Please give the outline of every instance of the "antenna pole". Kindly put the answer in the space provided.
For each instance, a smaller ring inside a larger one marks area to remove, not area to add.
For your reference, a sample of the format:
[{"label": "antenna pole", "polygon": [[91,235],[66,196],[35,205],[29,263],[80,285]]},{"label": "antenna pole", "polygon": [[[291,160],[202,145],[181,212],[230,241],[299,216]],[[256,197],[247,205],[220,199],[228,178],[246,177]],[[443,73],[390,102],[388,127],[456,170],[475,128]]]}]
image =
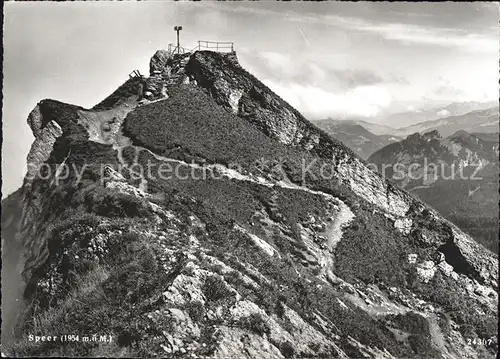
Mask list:
[{"label": "antenna pole", "polygon": [[180,47],[179,34],[181,29],[182,31],[182,26],[175,26],[174,29],[177,33],[177,46],[178,54],[180,54]]}]

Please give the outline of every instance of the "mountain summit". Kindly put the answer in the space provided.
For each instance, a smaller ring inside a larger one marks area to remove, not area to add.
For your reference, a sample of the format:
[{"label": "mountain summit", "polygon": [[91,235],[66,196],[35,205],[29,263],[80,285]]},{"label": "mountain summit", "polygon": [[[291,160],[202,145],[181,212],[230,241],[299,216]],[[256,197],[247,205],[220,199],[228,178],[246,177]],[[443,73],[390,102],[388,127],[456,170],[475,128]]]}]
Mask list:
[{"label": "mountain summit", "polygon": [[[13,343],[1,349],[13,356],[142,356],[237,358],[349,358],[494,357],[497,347],[497,257],[412,195],[386,181],[346,147],[306,120],[301,114],[240,66],[236,54],[201,51],[175,55],[161,49],[150,60],[150,77],[134,76],[92,109],[43,99],[27,117],[35,139],[28,157],[28,172],[21,189],[3,202],[2,241],[11,266],[2,268],[4,303],[12,303],[12,310],[3,313],[3,334]],[[28,340],[32,336],[73,334],[66,342]]]},{"label": "mountain summit", "polygon": [[422,134],[414,133],[401,142],[391,144],[374,153],[368,160],[379,168],[390,165],[385,174],[400,186],[412,192],[439,211],[443,216],[459,226],[463,230],[471,234],[478,241],[494,252],[498,253],[498,176],[499,170],[498,153],[498,133],[488,134],[481,133],[471,134],[461,130],[443,139],[437,130]]}]

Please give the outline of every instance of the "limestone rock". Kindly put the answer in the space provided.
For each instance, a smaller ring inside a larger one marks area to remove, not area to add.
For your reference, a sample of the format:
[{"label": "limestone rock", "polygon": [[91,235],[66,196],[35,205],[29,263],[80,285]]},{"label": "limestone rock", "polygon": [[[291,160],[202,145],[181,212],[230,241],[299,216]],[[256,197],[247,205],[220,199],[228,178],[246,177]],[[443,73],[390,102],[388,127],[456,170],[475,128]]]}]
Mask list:
[{"label": "limestone rock", "polygon": [[407,259],[409,264],[415,264],[417,260],[418,256],[419,255],[412,253],[414,254],[408,254],[408,255]]},{"label": "limestone rock", "polygon": [[165,50],[158,50],[153,56],[150,61],[149,67],[150,69],[150,75],[152,76],[156,74],[161,73],[164,71],[171,56],[169,52]]},{"label": "limestone rock", "polygon": [[426,283],[430,281],[433,277],[436,271],[436,268],[434,262],[430,261],[425,261],[417,266],[417,273],[419,277],[422,281]]},{"label": "limestone rock", "polygon": [[408,218],[400,218],[402,219],[397,219],[394,224],[395,227],[402,233],[406,235],[407,235],[411,232],[412,224],[412,220]]},{"label": "limestone rock", "polygon": [[452,266],[447,263],[448,262],[443,261],[438,264],[439,271],[440,269],[444,275],[449,276],[452,274],[453,270],[454,270]]}]

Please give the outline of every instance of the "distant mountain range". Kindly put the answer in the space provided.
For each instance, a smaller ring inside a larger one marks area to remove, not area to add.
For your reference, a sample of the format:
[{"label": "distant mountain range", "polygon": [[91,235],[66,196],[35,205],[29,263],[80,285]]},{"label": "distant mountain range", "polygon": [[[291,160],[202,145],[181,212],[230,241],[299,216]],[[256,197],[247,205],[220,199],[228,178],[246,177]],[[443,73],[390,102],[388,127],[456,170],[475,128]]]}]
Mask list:
[{"label": "distant mountain range", "polygon": [[[484,109],[476,110],[463,114],[425,121],[408,127],[396,129],[388,126],[369,122],[361,119],[338,120],[329,118],[317,121],[316,125],[332,136],[340,140],[362,158],[367,159],[371,154],[389,144],[399,141],[408,136],[414,133],[418,133],[422,134],[426,132],[438,131],[441,136],[446,137],[450,136],[458,131],[465,131],[468,133],[499,133],[499,108],[497,106]],[[445,107],[458,111],[453,108],[459,106],[455,104]]]},{"label": "distant mountain range", "polygon": [[377,123],[388,126],[393,128],[400,129],[415,125],[426,121],[454,116],[460,116],[471,112],[490,109],[496,107],[498,113],[498,101],[482,102],[469,101],[469,102],[452,103],[446,106],[429,109],[418,109],[420,110],[402,112],[393,114],[377,119]]},{"label": "distant mountain range", "polygon": [[422,122],[405,128],[397,129],[390,134],[401,136],[406,136],[416,132],[421,133],[434,130],[437,130],[442,136],[447,137],[460,130],[466,131],[470,133],[493,133],[499,131],[499,107],[492,107],[487,109],[477,110],[461,115],[451,116],[439,119]]},{"label": "distant mountain range", "polygon": [[[384,124],[375,124],[359,119],[342,120],[326,119],[315,123],[333,137],[337,138],[362,158],[375,165],[381,171],[382,167],[386,166],[385,176],[400,186],[414,193],[439,211],[445,217],[455,223],[491,250],[498,251],[498,183],[499,107],[480,108],[486,105],[471,102],[462,104],[452,104],[442,109],[450,113],[459,113],[467,109],[474,109],[466,113],[422,122],[403,128],[393,128]],[[430,116],[433,111],[423,111],[419,114]],[[433,167],[434,163],[438,165],[438,174]],[[452,172],[454,177],[450,179]],[[463,176],[459,175],[462,170]]]},{"label": "distant mountain range", "polygon": [[384,126],[380,126],[363,121],[352,121],[348,120],[342,121],[337,121],[329,119],[317,121],[316,124],[330,135],[342,142],[362,158],[367,159],[371,154],[389,144],[401,140],[401,137],[385,134],[378,135],[373,132],[379,133],[385,130]]},{"label": "distant mountain range", "polygon": [[399,142],[391,144],[379,150],[369,157],[368,162],[375,165],[380,172],[400,186],[412,192],[439,211],[442,215],[456,224],[494,252],[498,252],[498,173],[499,169],[498,156],[498,133],[485,134],[479,133],[471,134],[461,130],[443,139],[437,131],[433,130],[422,135],[416,133]]}]

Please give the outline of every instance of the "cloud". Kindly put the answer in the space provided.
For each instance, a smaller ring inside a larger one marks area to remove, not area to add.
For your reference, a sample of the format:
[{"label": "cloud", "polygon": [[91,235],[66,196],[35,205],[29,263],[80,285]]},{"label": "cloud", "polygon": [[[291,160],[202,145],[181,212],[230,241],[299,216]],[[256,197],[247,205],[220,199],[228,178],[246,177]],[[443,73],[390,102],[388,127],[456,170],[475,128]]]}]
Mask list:
[{"label": "cloud", "polygon": [[360,69],[361,70],[351,69],[342,69],[338,70],[334,70],[331,74],[348,88],[353,88],[364,85],[372,85],[381,83],[385,81],[382,77],[371,71]]},{"label": "cloud", "polygon": [[450,102],[471,101],[477,101],[484,102],[498,99],[498,72],[494,75],[492,71],[487,66],[483,66],[483,68],[479,67],[470,72],[464,71],[458,76],[450,76],[446,78],[441,77],[437,82],[436,87],[428,93],[429,97]]},{"label": "cloud", "polygon": [[266,51],[268,52],[261,52],[256,55],[261,58],[268,67],[273,70],[279,70],[285,68],[290,68],[294,66],[291,60],[291,56],[275,52]]},{"label": "cloud", "polygon": [[320,58],[308,57],[304,58],[287,53],[269,52],[256,52],[246,51],[240,58],[249,65],[248,69],[274,91],[309,118],[318,119],[333,116],[345,117],[354,116],[372,117],[378,115],[388,108],[394,100],[386,84],[394,82],[394,76],[390,75],[387,79],[367,69],[342,68],[334,67],[326,61]]},{"label": "cloud", "polygon": [[449,110],[445,109],[444,109],[442,110],[441,110],[437,112],[437,116],[440,118],[450,116],[451,112]]},{"label": "cloud", "polygon": [[346,91],[361,86],[380,84],[384,82],[392,82],[396,81],[394,77],[385,78],[370,70],[365,69],[345,68],[334,67],[327,61],[310,57],[302,58],[294,55],[275,52],[248,52],[243,55],[257,75],[277,81],[282,81],[296,83],[305,86],[310,86],[319,87],[325,90]]},{"label": "cloud", "polygon": [[382,111],[390,106],[393,100],[392,96],[386,88],[382,86],[360,86],[344,92],[329,92],[317,87],[295,83],[283,83],[267,79],[263,81],[264,83],[289,103],[300,111],[307,117],[314,120],[331,116],[337,116],[341,117],[356,116],[371,117],[379,115]]},{"label": "cloud", "polygon": [[291,21],[319,23],[338,27],[354,31],[369,33],[377,35],[387,40],[395,41],[407,44],[414,44],[433,45],[443,47],[454,47],[473,52],[498,52],[499,46],[496,31],[485,34],[465,30],[462,28],[448,28],[436,26],[423,25],[407,23],[389,22],[380,22],[354,17],[349,17],[327,14],[329,15],[305,16],[299,15],[285,18]]},{"label": "cloud", "polygon": [[[327,13],[320,13],[312,11],[294,11],[292,7],[288,7],[287,12],[284,17],[281,9],[259,8],[251,7],[252,3],[229,8],[224,6],[218,8],[224,11],[241,12],[253,15],[264,16],[278,16],[285,21],[330,26],[363,33],[370,33],[381,37],[386,40],[399,42],[405,44],[417,44],[444,47],[454,47],[469,52],[498,52],[499,48],[496,24],[498,20],[498,15],[495,20],[493,16],[482,19],[487,22],[493,19],[495,26],[490,26],[486,23],[480,28],[467,28],[470,24],[460,22],[451,26],[443,27],[443,14],[439,12],[439,8],[433,9],[431,13],[425,13],[430,8],[422,7],[419,12],[413,12],[410,17],[407,10],[393,11],[397,16],[393,20],[404,17],[404,21],[411,20],[407,23],[391,21],[384,17],[383,13],[391,9],[382,7],[377,10],[372,7],[373,11],[364,14],[365,18],[358,16],[345,16],[341,15],[349,6],[323,8]],[[471,10],[467,7],[455,6],[447,8],[443,7],[443,11],[453,10],[469,22],[475,18],[469,14]],[[432,18],[432,23],[418,23],[423,18]],[[340,14],[330,12],[339,10]],[[452,18],[453,13],[445,19]]]},{"label": "cloud", "polygon": [[429,45],[435,45],[443,47],[456,47],[470,51],[489,52],[497,52],[499,48],[497,39],[483,34],[471,33],[467,33],[459,29],[447,28],[424,27],[416,25],[396,23],[380,24],[375,25],[363,23],[359,23],[358,25],[352,28],[359,31],[375,33],[388,40],[394,40],[409,44],[414,43]]},{"label": "cloud", "polygon": [[423,112],[422,111],[422,109],[421,109],[414,107],[416,106],[410,105],[406,107],[405,111],[419,113]]}]

